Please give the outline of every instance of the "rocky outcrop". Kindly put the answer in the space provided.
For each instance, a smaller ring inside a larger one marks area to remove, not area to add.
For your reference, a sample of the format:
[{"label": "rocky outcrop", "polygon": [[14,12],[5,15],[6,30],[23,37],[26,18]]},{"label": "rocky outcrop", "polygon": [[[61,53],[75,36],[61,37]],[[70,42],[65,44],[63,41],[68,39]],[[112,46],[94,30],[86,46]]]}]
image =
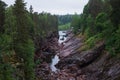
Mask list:
[{"label": "rocky outcrop", "polygon": [[38,39],[37,41],[39,42],[35,42],[36,44],[36,50],[34,59],[35,63],[35,68],[36,80],[42,80],[40,79],[44,80],[48,80],[50,75],[51,75],[51,70],[49,64],[51,63],[52,59],[52,58],[56,53],[59,49],[58,42],[58,33],[54,32],[45,37],[40,39],[41,40]]},{"label": "rocky outcrop", "polygon": [[[59,68],[56,72],[52,72],[48,63],[46,63],[50,61],[50,56],[54,54],[48,49],[55,51],[53,50],[58,50],[59,47],[56,45],[54,45],[56,40],[54,42],[54,39],[50,40],[51,41],[50,43],[51,47],[47,48],[44,49],[46,50],[42,50],[42,53],[37,55],[36,57],[40,56],[39,57],[41,61],[42,60],[40,64],[36,66],[35,72],[36,72],[37,79],[36,80],[71,80],[120,80],[120,59],[119,54],[115,56],[111,56],[106,50],[105,52],[105,46],[104,42],[97,43],[95,47],[86,51],[79,51],[78,48],[80,48],[83,44],[83,39],[80,38],[75,36],[70,32],[69,31],[68,38],[64,43],[64,46],[61,50],[60,48],[60,52],[59,57],[60,55],[60,60],[56,67]],[[52,53],[47,53],[50,52]],[[48,39],[49,41],[49,38]]]},{"label": "rocky outcrop", "polygon": [[[112,56],[106,51],[105,50],[105,46],[104,42],[100,42],[99,44],[95,44],[97,45],[92,49],[85,51],[73,51],[76,53],[72,53],[66,56],[62,57],[58,64],[55,66],[57,67],[61,70],[60,71],[62,79],[59,80],[63,80],[71,79],[76,80],[120,80],[120,57],[118,56],[120,56],[118,53],[116,56]],[[65,76],[61,74],[66,74],[66,77],[63,77]],[[70,47],[69,45],[66,49]],[[76,45],[71,45],[74,46]],[[67,53],[62,53],[65,54]],[[74,36],[73,38],[75,38]],[[72,44],[74,44],[73,42]]]},{"label": "rocky outcrop", "polygon": [[[55,66],[61,70],[58,73],[54,74],[54,75],[58,77],[57,78],[57,79],[64,80],[70,80],[68,79],[77,80],[120,80],[120,57],[117,56],[120,56],[119,54],[115,56],[111,56],[106,50],[105,52],[105,46],[104,42],[97,43],[95,47],[89,50],[85,51],[80,51],[75,49],[75,47],[79,47],[79,48],[83,45],[77,45],[79,44],[83,44],[82,39],[80,39],[77,37],[76,37],[73,35],[70,34],[73,34],[71,33],[70,32],[68,36],[71,35],[70,37],[69,38],[66,42],[65,40],[65,45],[60,55],[61,59],[57,65]],[[70,50],[72,49],[72,51],[71,52],[67,52]],[[57,75],[61,76],[59,78]]]},{"label": "rocky outcrop", "polygon": [[76,64],[77,66],[81,68],[82,67],[86,66],[93,62],[93,61],[97,59],[98,56],[99,58],[99,56],[102,52],[105,46],[104,43],[100,44],[99,46],[97,46],[93,49],[86,51],[80,52],[82,53],[77,52],[77,53],[73,55],[63,59],[59,61],[59,63],[55,66],[61,69],[64,68],[64,67],[72,64]]},{"label": "rocky outcrop", "polygon": [[[47,60],[52,58],[49,58],[53,56],[57,53],[55,52],[59,50],[58,41],[58,33],[54,32],[52,33],[45,37],[40,39],[38,42],[38,45],[36,45],[35,57],[35,61],[39,59],[42,61],[40,62],[44,61],[51,62]],[[35,43],[36,43],[36,42],[35,41]]]},{"label": "rocky outcrop", "polygon": [[67,33],[68,37],[67,35],[67,40],[63,43],[64,45],[62,49],[60,49],[60,52],[59,57],[62,58],[66,57],[73,54],[77,52],[77,49],[81,47],[83,45],[82,41],[83,43],[83,38],[79,38],[75,37],[73,33],[71,32],[73,31],[68,31]]}]

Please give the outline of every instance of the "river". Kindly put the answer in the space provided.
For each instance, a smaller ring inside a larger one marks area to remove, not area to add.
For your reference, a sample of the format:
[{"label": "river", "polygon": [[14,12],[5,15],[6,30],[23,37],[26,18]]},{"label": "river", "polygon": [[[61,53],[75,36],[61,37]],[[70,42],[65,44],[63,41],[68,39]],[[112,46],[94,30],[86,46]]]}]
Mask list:
[{"label": "river", "polygon": [[[51,70],[55,72],[57,70],[58,70],[55,66],[59,61],[60,60],[58,55],[56,55],[52,58],[52,62],[50,66]],[[67,39],[66,32],[67,31],[59,31],[59,40],[58,41],[60,45],[62,42],[63,42]],[[59,54],[58,52],[57,54]]]}]

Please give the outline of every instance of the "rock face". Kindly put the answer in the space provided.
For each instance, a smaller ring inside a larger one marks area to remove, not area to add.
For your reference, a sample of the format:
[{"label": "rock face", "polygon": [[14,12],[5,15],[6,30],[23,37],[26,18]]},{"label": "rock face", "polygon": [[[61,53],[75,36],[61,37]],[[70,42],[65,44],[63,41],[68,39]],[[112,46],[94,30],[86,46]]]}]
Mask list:
[{"label": "rock face", "polygon": [[[105,52],[105,46],[104,42],[102,42],[98,44],[97,43],[95,47],[89,50],[85,51],[74,51],[77,50],[73,48],[72,47],[73,51],[69,53],[70,54],[66,56],[66,53],[65,53],[61,53],[62,55],[61,59],[57,65],[55,66],[60,69],[59,73],[54,75],[62,74],[59,76],[61,77],[56,77],[60,80],[120,80],[120,57],[116,57],[116,56],[120,56],[119,54],[115,56],[111,56],[106,50]],[[71,49],[71,46],[74,47],[78,45],[73,45],[76,43],[73,41],[72,40],[76,40],[73,38],[77,38],[73,36],[70,40],[66,42],[67,45],[67,42],[70,44],[64,47],[65,51],[67,49]],[[80,40],[78,44],[82,44]],[[69,42],[71,40],[73,42],[74,43],[71,43]],[[65,77],[63,76],[66,75]],[[80,45],[79,47],[81,47]],[[65,54],[65,56],[63,55]],[[53,80],[55,80],[54,78]],[[63,74],[65,75],[62,75]]]},{"label": "rock face", "polygon": [[[80,53],[77,53],[68,57],[61,60],[59,62],[56,66],[61,69],[65,66],[69,65],[70,64],[75,64],[80,67],[83,67],[88,65],[94,61],[94,59],[95,61],[97,57],[101,54],[103,49],[104,49],[104,44],[103,43],[93,49],[88,51],[84,51]],[[66,65],[61,65],[61,64],[65,64]]]},{"label": "rock face", "polygon": [[[78,51],[78,47],[79,49],[83,44],[83,39],[81,38],[76,37],[70,32],[69,31],[68,38],[64,43],[65,43],[63,48],[62,49],[58,46],[57,39],[56,37],[52,38],[51,37],[47,37],[47,43],[43,43],[45,46],[39,50],[36,54],[35,59],[41,59],[40,64],[36,65],[35,71],[36,73],[37,79],[35,80],[120,80],[120,57],[112,56],[106,51],[105,50],[105,46],[104,42],[101,42],[98,44],[93,48],[89,50],[85,51]],[[60,69],[55,72],[52,72],[48,63],[49,63],[51,59],[50,58],[57,52],[54,52],[59,50],[60,52],[59,57],[60,55],[60,60],[56,67]],[[116,56],[120,56],[119,54]]]},{"label": "rock face", "polygon": [[64,47],[60,50],[60,52],[59,56],[62,58],[63,57],[68,57],[66,56],[71,55],[77,52],[75,51],[84,44],[82,42],[83,40],[84,39],[80,38],[75,37],[73,33],[71,32],[73,31],[68,31],[67,34],[67,39],[64,43]]},{"label": "rock face", "polygon": [[[39,45],[36,45],[35,59],[35,60],[40,59],[42,61],[46,61],[49,59],[47,58],[52,59],[49,57],[51,57],[57,53],[55,52],[59,50],[58,41],[58,33],[54,32],[50,34],[47,36],[48,37],[42,38],[41,37],[40,41],[37,42],[39,43],[35,42],[35,43]],[[38,39],[38,40],[39,40],[39,39]]]},{"label": "rock face", "polygon": [[58,33],[56,32],[54,32],[52,33],[47,36],[43,38],[35,40],[38,41],[34,43],[36,43],[36,50],[34,60],[36,65],[35,68],[36,80],[42,80],[40,79],[44,80],[47,80],[49,77],[51,73],[51,70],[49,64],[51,63],[52,59],[52,58],[56,53],[59,49],[58,42]]}]

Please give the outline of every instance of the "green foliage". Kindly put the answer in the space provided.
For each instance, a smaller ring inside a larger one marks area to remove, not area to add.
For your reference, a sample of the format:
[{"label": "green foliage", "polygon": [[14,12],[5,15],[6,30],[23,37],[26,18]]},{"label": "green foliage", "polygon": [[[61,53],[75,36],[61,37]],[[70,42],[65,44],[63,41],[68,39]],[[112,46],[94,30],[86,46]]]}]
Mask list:
[{"label": "green foliage", "polygon": [[116,36],[115,40],[116,39],[115,43],[115,47],[116,53],[120,53],[120,26],[119,24],[119,29],[117,31],[115,35]]},{"label": "green foliage", "polygon": [[86,27],[87,29],[87,23],[86,25],[87,21],[87,17],[86,19],[87,15],[85,14],[81,14],[80,23],[80,25],[81,29],[80,27],[82,34],[84,34]]},{"label": "green foliage", "polygon": [[9,37],[10,37],[12,41],[11,43],[11,47],[13,50],[15,43],[14,45],[14,40],[15,42],[17,32],[16,31],[16,20],[14,15],[13,14],[13,7],[11,6],[7,8],[5,14],[6,12],[5,17],[6,17],[4,26],[5,30],[5,34],[9,35]]},{"label": "green foliage", "polygon": [[109,0],[111,1],[103,0],[105,1],[99,0],[90,0],[86,6],[84,8],[83,14],[81,14],[79,19],[78,19],[74,17],[74,20],[72,24],[74,23],[75,26],[72,27],[74,27],[74,31],[79,32],[78,29],[80,29],[83,35],[84,34],[86,39],[85,43],[88,44],[84,46],[87,48],[90,48],[94,46],[95,43],[96,45],[96,42],[103,41],[104,39],[106,46],[106,50],[113,55],[115,55],[119,53],[120,53],[120,48],[119,50],[120,46],[119,47],[120,43],[120,30],[119,26],[120,22],[119,17],[120,10],[119,5],[120,0]]},{"label": "green foliage", "polygon": [[25,5],[24,0],[16,0],[14,6],[11,6],[5,9],[6,5],[3,1],[0,0],[0,80],[13,80],[15,79],[20,80],[24,79],[25,80],[35,80],[34,66],[34,57],[35,49],[37,49],[42,46],[41,43],[42,43],[41,40],[45,38],[50,34],[53,32],[57,32],[58,30],[58,21],[57,16],[49,14],[50,13],[43,13],[37,14],[39,13],[33,13],[33,9],[31,5],[30,10],[30,12],[27,11]]},{"label": "green foliage", "polygon": [[86,39],[88,40],[84,43],[87,44],[89,49],[93,47],[94,47],[95,43],[95,37],[93,37],[95,36],[91,37],[88,39]]},{"label": "green foliage", "polygon": [[0,53],[5,52],[5,51],[8,52],[9,52],[9,51],[11,47],[12,40],[10,36],[5,34],[1,34],[3,35],[0,35]]},{"label": "green foliage", "polygon": [[31,39],[33,39],[33,38],[35,34],[35,30],[34,29],[35,25],[31,17],[32,14],[31,13],[27,13],[26,17],[27,15],[26,19],[27,17],[27,22],[26,23],[28,27],[29,25],[28,32],[28,33]]},{"label": "green foliage", "polygon": [[35,24],[36,28],[35,29],[35,35],[39,37],[45,37],[49,34],[51,34],[51,32],[56,32],[58,29],[58,23],[57,16],[49,14],[50,13],[45,13],[37,14],[39,13],[34,13],[33,16],[33,20]]},{"label": "green foliage", "polygon": [[64,25],[71,22],[72,21],[72,17],[73,15],[68,14],[66,15],[59,15],[57,16],[59,25]]},{"label": "green foliage", "polygon": [[[94,35],[95,31],[94,33],[95,26],[94,25],[94,20],[91,16],[90,14],[86,19],[85,18],[86,23],[83,23],[83,25],[81,29],[82,29],[82,33],[84,33],[86,38],[89,38]],[[82,23],[81,24],[82,26]],[[87,25],[84,25],[85,24]],[[84,28],[84,26],[85,26],[85,27]]]},{"label": "green foliage", "polygon": [[13,74],[13,70],[14,71],[12,66],[8,63],[5,63],[4,66],[3,70],[4,70],[3,74],[4,76],[3,80],[16,80],[12,77],[14,76],[10,74]]},{"label": "green foliage", "polygon": [[80,27],[79,24],[80,26],[80,20],[79,22],[80,18],[80,15],[75,14],[72,19],[71,26],[72,28],[73,26],[73,31],[76,35],[79,31]]},{"label": "green foliage", "polygon": [[[13,76],[10,74],[13,74],[13,67],[12,69],[10,62],[9,64],[9,59],[11,56],[13,52],[12,53],[13,47],[12,46],[13,40],[10,34],[11,34],[13,33],[9,33],[11,29],[8,28],[13,26],[10,26],[13,24],[8,22],[11,22],[8,20],[12,19],[10,18],[5,19],[7,13],[5,12],[8,11],[8,10],[5,11],[5,8],[6,4],[4,2],[0,1],[0,80],[14,80]],[[10,24],[9,25],[9,26],[6,25]],[[9,17],[11,16],[10,14]]]},{"label": "green foliage", "polygon": [[[30,38],[29,29],[31,28],[28,24],[30,21],[30,19],[27,15],[27,14],[24,1],[22,0],[16,0],[14,7],[14,12],[16,19],[17,24],[16,25],[17,31],[16,29],[17,35],[16,33],[17,37],[15,38],[17,38],[14,42],[15,44],[14,49],[15,47],[15,52],[16,52],[18,57],[20,58],[18,59],[23,59],[24,66],[23,68],[25,76],[25,79],[28,80],[34,80],[34,68],[33,70],[34,58],[33,60],[34,54],[33,56],[34,52],[34,46]],[[20,68],[21,70],[23,69],[21,68]]]},{"label": "green foliage", "polygon": [[[35,78],[34,73],[34,68],[33,70],[34,64],[34,46],[33,41],[29,39],[30,40],[26,40],[26,43],[18,43],[16,46],[16,50],[18,58],[21,60],[23,60],[23,64],[25,64],[22,66],[24,67],[20,69],[22,70],[23,69],[25,72],[24,71],[25,77],[25,79],[30,80],[34,80],[34,76]],[[20,62],[21,64],[22,61]]]},{"label": "green foliage", "polygon": [[88,16],[90,14],[93,18],[97,18],[96,17],[101,11],[102,13],[103,8],[103,4],[102,0],[89,0],[88,4],[87,3],[88,7],[87,5],[87,9],[85,9],[86,11]]},{"label": "green foliage", "polygon": [[70,23],[68,23],[64,25],[59,25],[58,28],[60,30],[66,30],[70,29]]},{"label": "green foliage", "polygon": [[104,25],[107,20],[107,14],[103,12],[101,13],[99,13],[95,20],[95,29],[94,30],[96,31],[94,31],[97,35],[97,33],[101,33],[105,28],[105,25]]},{"label": "green foliage", "polygon": [[88,30],[87,34],[88,32],[87,36],[90,37],[94,35],[95,33],[95,29],[94,20],[92,16],[90,15],[89,15],[86,20],[87,24],[86,22],[87,26],[86,24],[87,27],[85,28]]},{"label": "green foliage", "polygon": [[0,71],[1,69],[0,74],[0,80],[15,80],[13,77],[13,75],[10,75],[13,73],[13,69],[9,63],[3,63],[1,64],[0,65]]},{"label": "green foliage", "polygon": [[35,75],[34,71],[33,66],[34,68],[34,45],[32,40],[28,40],[26,44],[25,45],[24,49],[21,50],[24,50],[26,54],[23,56],[25,56],[24,61],[25,59],[25,67],[24,65],[25,69],[25,71],[26,77],[25,75],[26,78],[24,79],[30,80],[34,80],[35,78],[34,73]]},{"label": "green foliage", "polygon": [[91,37],[87,38],[86,39],[85,44],[87,44],[87,48],[89,49],[95,46],[96,43],[103,40],[102,37],[103,39],[102,35],[104,34],[101,33],[99,34],[97,34]]},{"label": "green foliage", "polygon": [[[117,55],[115,54],[120,53],[120,27],[117,31],[116,29],[116,32],[112,32],[110,35],[108,32],[109,36],[107,36],[106,43],[106,49],[113,55]],[[113,31],[115,30],[114,28]],[[111,27],[111,29],[112,29],[112,28]]]},{"label": "green foliage", "polygon": [[35,61],[35,64],[36,66],[40,64],[41,63],[40,59],[39,59]]},{"label": "green foliage", "polygon": [[120,14],[120,0],[111,0],[109,1],[112,8],[112,10],[110,14],[111,15],[110,18],[114,25],[114,27],[115,25],[117,29],[118,27],[118,26],[120,23],[120,18],[119,20]]},{"label": "green foliage", "polygon": [[12,45],[11,47],[12,40],[10,36],[5,34],[1,34],[3,35],[0,35],[0,45],[1,43],[0,48],[0,80],[14,80],[12,75],[11,74],[13,73],[13,69],[9,63],[9,61],[7,60],[10,60],[5,58],[8,57],[6,58],[10,58],[10,57],[12,54]]},{"label": "green foliage", "polygon": [[88,14],[89,12],[88,7],[89,9],[89,5],[87,5],[89,4],[85,5],[83,12],[84,14]]},{"label": "green foliage", "polygon": [[4,26],[5,18],[5,10],[6,4],[2,1],[0,0],[0,33],[3,33],[4,31],[3,24]]}]

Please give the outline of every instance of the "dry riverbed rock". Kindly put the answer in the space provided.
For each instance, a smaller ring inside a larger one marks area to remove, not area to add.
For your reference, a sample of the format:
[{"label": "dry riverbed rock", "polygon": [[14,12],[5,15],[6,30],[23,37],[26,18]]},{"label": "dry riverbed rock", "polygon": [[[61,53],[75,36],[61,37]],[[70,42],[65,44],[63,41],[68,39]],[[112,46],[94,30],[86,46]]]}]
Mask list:
[{"label": "dry riverbed rock", "polygon": [[[63,49],[62,51],[61,49],[62,54],[59,56],[63,56],[60,59],[59,63],[55,66],[60,69],[55,72],[52,72],[48,63],[47,62],[43,62],[37,66],[36,71],[37,72],[36,75],[38,78],[37,80],[120,80],[120,57],[116,57],[116,56],[120,56],[119,54],[115,56],[111,56],[106,50],[105,52],[105,46],[104,42],[99,43],[101,44],[96,44],[96,46],[92,49],[85,51],[80,52],[75,50],[83,45],[81,45],[80,44],[82,44],[82,40],[77,38],[77,39],[75,39],[76,37],[71,33],[68,34],[69,39],[64,43],[66,44]],[[68,53],[67,52],[68,50],[69,52],[71,48],[72,51]],[[79,42],[79,45],[76,45],[77,43],[78,42]],[[71,39],[70,37],[69,35],[71,35]],[[42,58],[44,57],[46,56],[42,56]],[[46,55],[48,54],[47,52]]]}]

